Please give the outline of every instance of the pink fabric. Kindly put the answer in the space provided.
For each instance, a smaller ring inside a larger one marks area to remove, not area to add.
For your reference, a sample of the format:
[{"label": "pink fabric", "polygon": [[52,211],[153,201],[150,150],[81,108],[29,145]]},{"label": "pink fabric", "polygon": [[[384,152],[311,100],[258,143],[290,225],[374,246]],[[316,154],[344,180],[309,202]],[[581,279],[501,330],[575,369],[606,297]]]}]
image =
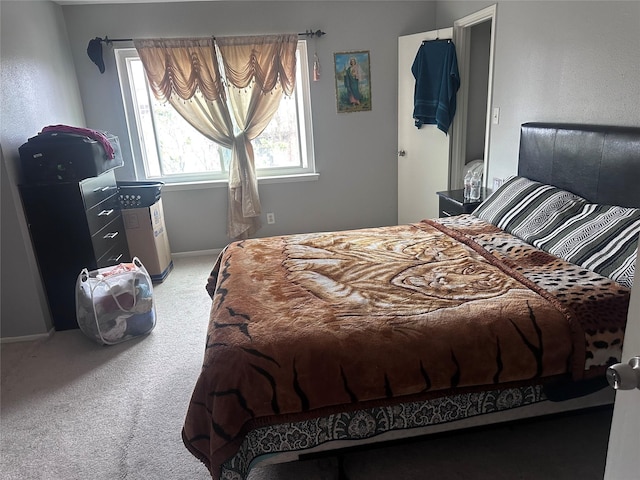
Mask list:
[{"label": "pink fabric", "polygon": [[89,137],[101,143],[107,156],[111,159],[115,157],[115,152],[111,144],[105,135],[101,132],[92,129],[80,127],[75,127],[66,125],[62,125],[50,125],[43,128],[41,133],[50,132],[68,133],[82,135]]}]

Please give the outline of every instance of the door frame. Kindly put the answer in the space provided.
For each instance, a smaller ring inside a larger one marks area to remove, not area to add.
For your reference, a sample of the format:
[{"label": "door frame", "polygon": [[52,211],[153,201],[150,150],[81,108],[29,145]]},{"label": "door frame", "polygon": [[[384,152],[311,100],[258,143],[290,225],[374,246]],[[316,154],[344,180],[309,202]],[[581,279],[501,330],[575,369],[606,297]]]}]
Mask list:
[{"label": "door frame", "polygon": [[471,33],[470,28],[486,21],[491,21],[491,29],[489,59],[487,106],[485,125],[484,168],[483,183],[486,188],[489,184],[488,179],[488,173],[490,141],[494,62],[497,5],[495,4],[479,11],[454,21],[453,32],[453,39],[456,46],[461,87],[458,91],[456,113],[452,124],[451,149],[449,175],[449,188],[454,189],[462,188],[466,151],[470,56],[471,50]]}]

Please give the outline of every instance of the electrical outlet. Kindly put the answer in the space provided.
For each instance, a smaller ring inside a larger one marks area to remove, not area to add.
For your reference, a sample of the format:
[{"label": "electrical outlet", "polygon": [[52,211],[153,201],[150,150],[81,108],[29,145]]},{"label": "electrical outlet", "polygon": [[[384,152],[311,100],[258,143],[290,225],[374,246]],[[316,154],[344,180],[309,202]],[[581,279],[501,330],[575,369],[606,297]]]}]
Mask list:
[{"label": "electrical outlet", "polygon": [[267,222],[269,224],[275,224],[275,214],[271,212],[270,212],[266,214]]},{"label": "electrical outlet", "polygon": [[503,184],[504,180],[504,179],[496,177],[493,177],[493,188],[494,192],[496,190]]}]

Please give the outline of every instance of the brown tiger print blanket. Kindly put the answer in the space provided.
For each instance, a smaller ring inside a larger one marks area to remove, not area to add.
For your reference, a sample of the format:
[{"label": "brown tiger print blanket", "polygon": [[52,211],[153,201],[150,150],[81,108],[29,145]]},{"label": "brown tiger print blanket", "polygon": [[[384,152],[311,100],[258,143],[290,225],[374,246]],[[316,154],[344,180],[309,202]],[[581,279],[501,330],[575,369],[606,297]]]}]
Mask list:
[{"label": "brown tiger print blanket", "polygon": [[474,217],[465,215],[417,224],[337,232],[294,235],[242,241],[230,244],[219,256],[206,288],[213,299],[203,368],[193,393],[183,430],[183,440],[190,451],[207,465],[213,478],[219,478],[221,464],[236,452],[247,430],[272,423],[301,419],[342,410],[445,395],[453,389],[469,389],[498,384],[510,385],[570,375],[575,380],[601,374],[608,363],[619,356],[629,296],[628,290],[609,280],[548,255]]}]

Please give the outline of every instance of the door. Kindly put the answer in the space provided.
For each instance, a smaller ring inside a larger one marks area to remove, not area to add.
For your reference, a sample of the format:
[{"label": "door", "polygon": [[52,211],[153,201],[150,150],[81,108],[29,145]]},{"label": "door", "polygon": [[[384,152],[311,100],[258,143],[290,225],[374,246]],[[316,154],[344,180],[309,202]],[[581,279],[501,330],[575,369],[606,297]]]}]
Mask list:
[{"label": "door", "polygon": [[[639,478],[640,466],[640,389],[632,390],[617,390],[605,469],[605,480],[623,480]],[[640,356],[640,281],[632,290],[623,350],[622,361],[626,364],[632,356]]]},{"label": "door", "polygon": [[453,35],[453,28],[438,30],[399,37],[398,44],[398,198],[398,224],[417,222],[426,218],[434,218],[438,216],[438,200],[436,192],[448,189],[450,138],[438,129],[436,125],[424,125],[419,129],[415,127],[413,117],[413,108],[415,80],[411,71],[411,67],[423,40],[451,39]]}]

